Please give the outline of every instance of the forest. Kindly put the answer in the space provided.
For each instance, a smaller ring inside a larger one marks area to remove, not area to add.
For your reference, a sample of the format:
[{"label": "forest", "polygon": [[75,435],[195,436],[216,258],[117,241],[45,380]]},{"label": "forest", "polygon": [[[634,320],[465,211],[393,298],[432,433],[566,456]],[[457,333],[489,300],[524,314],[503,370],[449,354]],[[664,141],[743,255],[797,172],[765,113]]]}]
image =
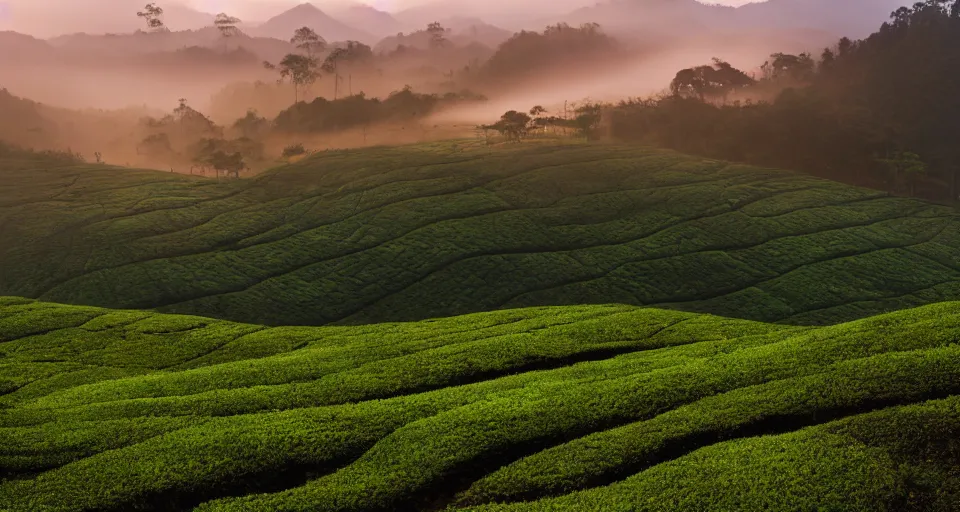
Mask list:
[{"label": "forest", "polygon": [[760,75],[748,76],[718,58],[711,64],[679,71],[669,92],[658,97],[631,99],[607,107],[609,134],[618,140],[655,145],[712,157],[799,170],[830,179],[933,200],[954,201],[960,199],[960,148],[960,96],[956,93],[960,78],[960,2],[932,0],[900,9],[874,34],[860,42],[844,38],[817,56],[809,54],[774,54],[760,69]]}]

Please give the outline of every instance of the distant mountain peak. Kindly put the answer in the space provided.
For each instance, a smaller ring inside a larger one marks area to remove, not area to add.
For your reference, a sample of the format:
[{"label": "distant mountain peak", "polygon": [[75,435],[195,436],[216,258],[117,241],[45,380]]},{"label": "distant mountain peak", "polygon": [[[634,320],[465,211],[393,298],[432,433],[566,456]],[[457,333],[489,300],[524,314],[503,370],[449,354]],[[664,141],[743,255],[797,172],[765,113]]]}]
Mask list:
[{"label": "distant mountain peak", "polygon": [[280,14],[281,16],[285,14],[294,14],[317,13],[324,13],[320,8],[309,2],[303,2],[292,8]]},{"label": "distant mountain peak", "polygon": [[312,3],[304,2],[281,13],[269,19],[254,30],[257,35],[285,40],[298,28],[305,26],[315,30],[318,34],[329,42],[351,40],[370,42],[376,41],[376,37],[355,27],[344,23],[328,14]]}]

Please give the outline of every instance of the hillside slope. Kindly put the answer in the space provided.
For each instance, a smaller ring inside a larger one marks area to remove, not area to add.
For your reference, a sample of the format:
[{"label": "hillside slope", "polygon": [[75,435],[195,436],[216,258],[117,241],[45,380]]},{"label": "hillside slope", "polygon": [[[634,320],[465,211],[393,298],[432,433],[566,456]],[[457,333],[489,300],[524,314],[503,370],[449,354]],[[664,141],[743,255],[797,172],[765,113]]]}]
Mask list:
[{"label": "hillside slope", "polygon": [[324,153],[249,180],[220,183],[165,173],[92,166],[47,168],[13,163],[0,164],[0,293],[68,303],[205,315],[271,325],[355,323],[409,320],[525,306],[617,303],[647,305],[757,320],[809,324],[833,323],[905,307],[960,298],[960,217],[950,208],[843,185],[790,172],[732,164],[642,148],[578,144],[531,144],[489,149],[463,142]]},{"label": "hillside slope", "polygon": [[361,29],[349,26],[333,18],[310,3],[302,3],[297,6],[275,16],[255,27],[249,29],[250,33],[263,37],[269,37],[287,41],[297,29],[305,26],[315,30],[317,34],[329,43],[354,40],[369,44],[373,44],[378,38]]},{"label": "hillside slope", "polygon": [[4,510],[198,510],[345,511],[466,509],[497,510],[956,510],[960,489],[960,303],[944,303],[829,327],[794,327],[627,306],[584,306],[501,311],[417,323],[346,327],[265,327],[201,318],[59,305],[5,297],[0,302],[0,504]]}]

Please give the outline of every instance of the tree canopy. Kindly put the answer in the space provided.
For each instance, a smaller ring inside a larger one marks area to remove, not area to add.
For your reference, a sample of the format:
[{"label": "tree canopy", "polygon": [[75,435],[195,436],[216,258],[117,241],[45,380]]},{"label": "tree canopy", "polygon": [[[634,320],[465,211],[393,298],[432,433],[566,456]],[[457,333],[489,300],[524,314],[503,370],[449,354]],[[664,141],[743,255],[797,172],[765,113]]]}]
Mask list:
[{"label": "tree canopy", "polygon": [[[955,137],[960,131],[960,65],[960,0],[928,0],[897,10],[878,31],[860,42],[842,38],[815,58],[810,54],[775,53],[760,67],[761,75],[755,82],[717,59],[713,64],[679,71],[671,86],[671,97],[624,102],[612,111],[611,128],[614,137],[654,144],[714,157],[796,169],[837,180],[932,199],[957,201],[960,197],[960,148]],[[744,101],[720,105],[713,101],[732,88],[742,88]]]},{"label": "tree canopy", "polygon": [[313,57],[316,53],[324,50],[328,43],[312,29],[305,26],[296,30],[289,42],[305,52],[308,57]]},{"label": "tree canopy", "polygon": [[218,29],[223,37],[230,37],[238,34],[239,30],[237,26],[242,20],[222,12],[216,15],[214,22],[215,27]]},{"label": "tree canopy", "polygon": [[512,79],[534,75],[540,70],[561,65],[566,66],[598,57],[608,57],[617,47],[616,41],[601,31],[599,25],[592,23],[574,27],[562,23],[545,28],[544,33],[521,31],[499,46],[496,52],[483,67],[483,73],[489,78]]}]

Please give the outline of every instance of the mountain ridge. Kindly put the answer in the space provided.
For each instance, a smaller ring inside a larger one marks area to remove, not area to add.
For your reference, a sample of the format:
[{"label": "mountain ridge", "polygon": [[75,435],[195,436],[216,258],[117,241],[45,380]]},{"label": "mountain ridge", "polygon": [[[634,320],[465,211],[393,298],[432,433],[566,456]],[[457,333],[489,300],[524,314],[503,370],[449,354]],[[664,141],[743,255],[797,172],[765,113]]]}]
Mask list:
[{"label": "mountain ridge", "polygon": [[308,2],[304,2],[271,18],[259,25],[248,30],[252,33],[261,36],[287,40],[292,36],[295,30],[305,26],[314,30],[329,43],[340,41],[353,40],[371,44],[377,40],[376,36],[360,29],[348,25],[336,19],[313,4]]}]

